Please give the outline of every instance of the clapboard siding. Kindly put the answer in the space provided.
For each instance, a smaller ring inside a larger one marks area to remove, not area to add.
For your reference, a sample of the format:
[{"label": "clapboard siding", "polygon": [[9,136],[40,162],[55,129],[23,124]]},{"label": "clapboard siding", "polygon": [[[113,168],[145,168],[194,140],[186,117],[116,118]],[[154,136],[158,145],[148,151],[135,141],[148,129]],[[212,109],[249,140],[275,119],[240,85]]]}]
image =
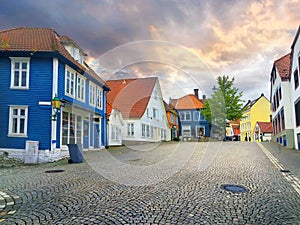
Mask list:
[{"label": "clapboard siding", "polygon": [[[32,57],[30,60],[29,85],[29,90],[24,90],[10,89],[11,65],[10,58],[1,58],[0,67],[1,78],[0,79],[1,85],[0,89],[3,93],[1,96],[0,106],[1,106],[0,114],[1,118],[7,118],[0,128],[0,148],[4,148],[9,146],[9,148],[24,149],[25,147],[26,140],[35,140],[40,142],[40,149],[50,149],[50,143],[48,140],[50,139],[51,123],[50,117],[51,115],[51,107],[40,106],[38,101],[51,101],[52,81],[52,58],[36,58]],[[11,105],[28,106],[28,122],[27,131],[28,137],[26,138],[8,137],[9,106]]]}]

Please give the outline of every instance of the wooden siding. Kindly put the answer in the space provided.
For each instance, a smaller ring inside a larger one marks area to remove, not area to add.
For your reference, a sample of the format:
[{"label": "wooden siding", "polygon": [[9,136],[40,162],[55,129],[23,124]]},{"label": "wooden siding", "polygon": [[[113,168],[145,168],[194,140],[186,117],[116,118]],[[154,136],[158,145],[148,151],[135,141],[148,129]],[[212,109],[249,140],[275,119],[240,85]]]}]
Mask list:
[{"label": "wooden siding", "polygon": [[[51,106],[40,106],[38,101],[51,101],[52,95],[52,58],[37,58],[31,57],[30,62],[30,71],[29,90],[24,90],[10,89],[11,69],[11,63],[9,58],[1,59],[0,73],[2,74],[1,78],[1,88],[2,92],[0,104],[3,109],[0,114],[1,118],[7,118],[1,127],[0,142],[0,148],[9,148],[24,149],[26,141],[27,140],[39,141],[39,149],[50,149],[51,131]],[[28,115],[27,138],[7,137],[8,129],[9,105],[21,105],[28,106]]]}]

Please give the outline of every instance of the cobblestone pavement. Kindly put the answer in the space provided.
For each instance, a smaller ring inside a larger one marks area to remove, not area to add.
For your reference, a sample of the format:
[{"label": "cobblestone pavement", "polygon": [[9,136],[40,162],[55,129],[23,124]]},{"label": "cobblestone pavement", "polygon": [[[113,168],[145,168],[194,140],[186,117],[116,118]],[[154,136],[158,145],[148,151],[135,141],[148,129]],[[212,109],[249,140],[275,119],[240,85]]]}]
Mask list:
[{"label": "cobblestone pavement", "polygon": [[[0,224],[131,224],[300,224],[300,196],[278,167],[270,160],[270,156],[255,143],[225,142],[208,142],[204,143],[166,143],[144,152],[143,148],[132,150],[124,148],[113,148],[106,150],[84,153],[86,162],[79,164],[67,164],[67,160],[41,165],[27,166],[21,165],[14,167],[0,169]],[[242,185],[250,191],[234,193],[220,188],[227,184]],[[274,148],[274,144],[264,144],[264,148]],[[299,161],[288,161],[300,165]],[[297,168],[296,164],[289,167]],[[281,158],[284,159],[284,149]]]}]

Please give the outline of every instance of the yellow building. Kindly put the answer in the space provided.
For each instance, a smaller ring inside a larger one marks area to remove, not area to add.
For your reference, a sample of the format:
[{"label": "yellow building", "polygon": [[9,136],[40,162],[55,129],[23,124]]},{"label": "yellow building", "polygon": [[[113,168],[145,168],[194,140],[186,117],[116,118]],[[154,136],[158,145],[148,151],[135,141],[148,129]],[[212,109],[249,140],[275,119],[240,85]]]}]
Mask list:
[{"label": "yellow building", "polygon": [[252,101],[249,100],[245,106],[244,105],[243,117],[240,122],[240,133],[241,141],[254,141],[255,137],[253,131],[256,124],[256,122],[270,122],[270,118],[271,112],[270,101],[263,95],[265,94],[260,94],[262,95],[258,98]]}]

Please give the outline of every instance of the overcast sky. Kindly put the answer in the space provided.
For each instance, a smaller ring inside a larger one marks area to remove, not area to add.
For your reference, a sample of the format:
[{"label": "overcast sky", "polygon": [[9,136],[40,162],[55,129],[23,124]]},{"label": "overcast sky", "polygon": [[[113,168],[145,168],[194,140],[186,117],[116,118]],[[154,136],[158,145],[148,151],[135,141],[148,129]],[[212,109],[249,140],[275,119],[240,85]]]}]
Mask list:
[{"label": "overcast sky", "polygon": [[194,88],[200,88],[200,94],[209,95],[218,75],[227,75],[235,78],[235,86],[244,92],[243,100],[258,98],[262,92],[268,97],[270,87],[269,80],[273,62],[280,57],[288,53],[300,22],[300,0],[263,0],[259,1],[249,0],[213,0],[209,1],[199,0],[74,0],[37,0],[6,1],[0,0],[0,30],[18,27],[51,27],[60,35],[70,36],[88,55],[87,61],[97,70],[106,70],[116,73],[113,78],[133,76],[143,77],[152,76],[159,76],[165,98],[181,96],[192,92]]}]

